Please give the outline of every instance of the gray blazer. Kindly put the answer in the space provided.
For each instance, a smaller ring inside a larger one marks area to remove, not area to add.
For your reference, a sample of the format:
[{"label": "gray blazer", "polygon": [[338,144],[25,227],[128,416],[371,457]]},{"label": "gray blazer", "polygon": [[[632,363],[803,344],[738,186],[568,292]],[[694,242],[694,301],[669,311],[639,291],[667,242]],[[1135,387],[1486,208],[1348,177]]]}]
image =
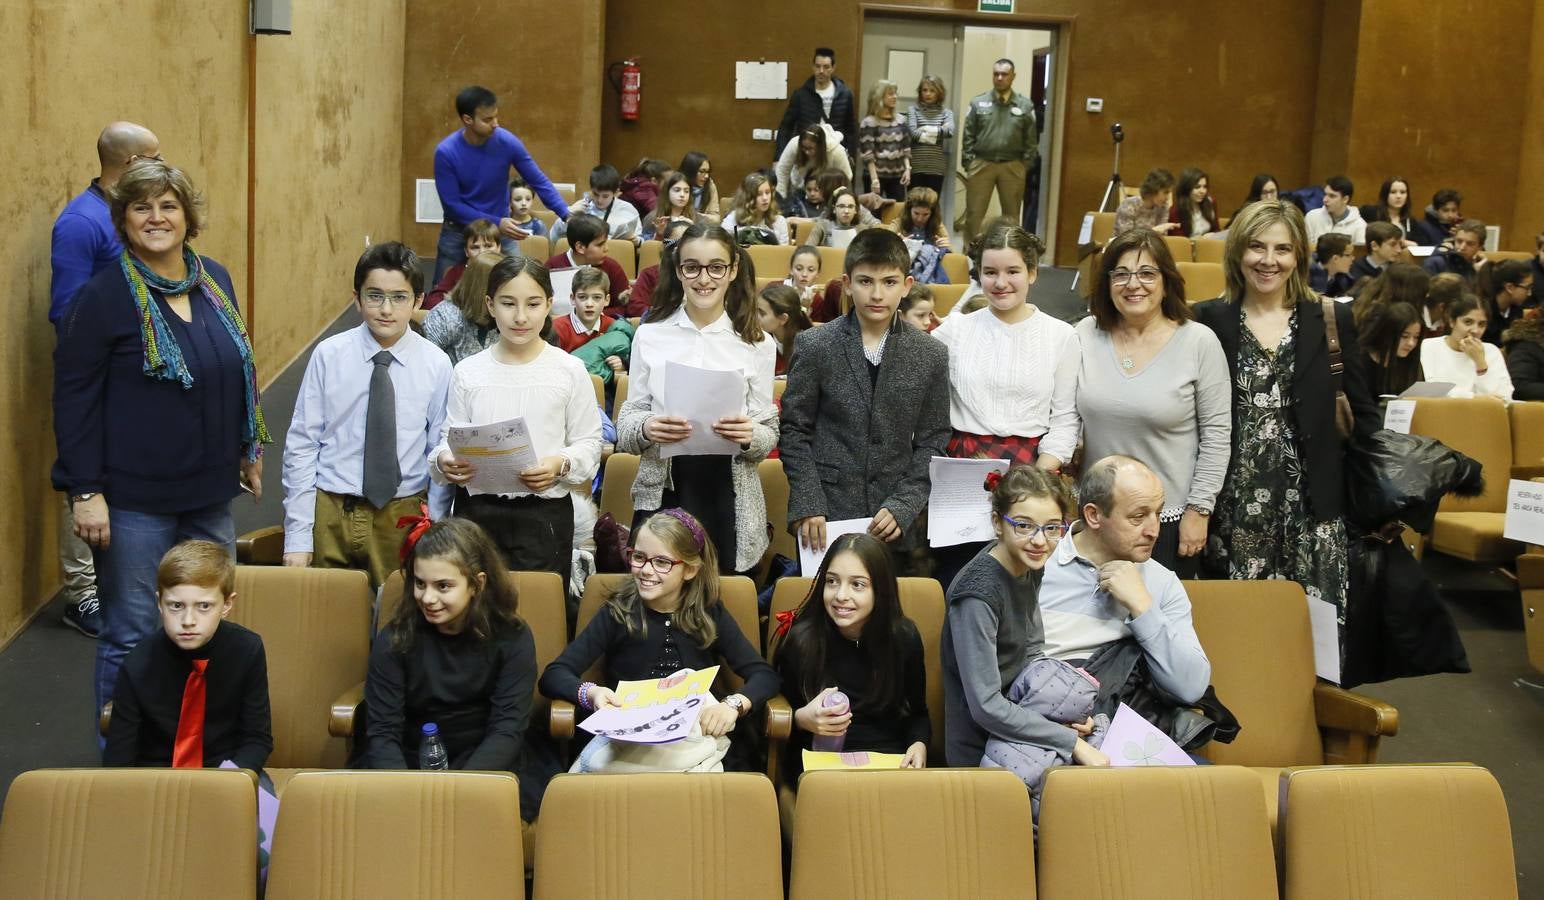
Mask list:
[{"label": "gray blazer", "polygon": [[877,381],[873,383],[854,312],[797,335],[781,406],[780,454],[790,487],[789,522],[816,515],[832,520],[867,517],[886,507],[903,530],[903,546],[909,546],[909,529],[928,500],[930,458],[943,455],[950,435],[948,347],[897,318],[886,341]]}]

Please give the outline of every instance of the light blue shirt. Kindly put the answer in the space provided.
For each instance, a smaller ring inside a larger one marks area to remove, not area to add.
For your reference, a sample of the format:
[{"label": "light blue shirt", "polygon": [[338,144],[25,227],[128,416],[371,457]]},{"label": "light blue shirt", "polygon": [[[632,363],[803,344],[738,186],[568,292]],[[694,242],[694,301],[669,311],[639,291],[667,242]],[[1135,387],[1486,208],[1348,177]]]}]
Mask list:
[{"label": "light blue shirt", "polygon": [[[369,386],[374,367],[373,358],[382,348],[364,324],[319,343],[305,371],[284,451],[285,529],[284,552],[312,552],[316,489],[344,495],[362,495],[363,459]],[[397,434],[396,447],[402,479],[395,496],[410,496],[428,488],[431,517],[437,520],[448,513],[453,488],[431,484],[427,456],[438,440],[445,420],[452,367],[444,351],[409,329],[390,350],[394,358],[389,368],[395,393]]]},{"label": "light blue shirt", "polygon": [[1190,602],[1176,574],[1152,559],[1137,564],[1153,602],[1145,613],[1133,618],[1111,594],[1099,588],[1097,568],[1077,549],[1076,540],[1091,541],[1080,523],[1056,546],[1045,568],[1038,598],[1045,632],[1044,655],[1058,660],[1088,659],[1101,647],[1127,637],[1135,638],[1144,650],[1155,682],[1183,702],[1194,702],[1202,696],[1210,682],[1210,663],[1194,630]]}]

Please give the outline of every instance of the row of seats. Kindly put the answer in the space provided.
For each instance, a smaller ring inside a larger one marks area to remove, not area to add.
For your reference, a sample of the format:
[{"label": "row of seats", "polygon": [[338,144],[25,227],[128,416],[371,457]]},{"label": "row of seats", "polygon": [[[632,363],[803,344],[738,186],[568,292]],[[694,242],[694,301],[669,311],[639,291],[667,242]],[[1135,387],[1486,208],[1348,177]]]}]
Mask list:
[{"label": "row of seats", "polygon": [[[1043,790],[1037,847],[1028,794],[1014,775],[1001,770],[819,771],[801,779],[787,897],[920,898],[1288,898],[1516,898],[1517,884],[1508,814],[1499,786],[1488,771],[1469,765],[1292,768],[1279,776],[1282,824],[1274,840],[1251,774],[1236,767],[1055,769]],[[523,897],[528,859],[537,900],[602,897],[779,900],[785,896],[777,811],[767,779],[752,774],[559,776],[547,788],[541,830],[529,855],[520,841],[519,790],[514,776],[496,773],[305,773],[292,781],[278,811],[266,892],[268,899],[405,897],[466,899]],[[37,770],[17,777],[0,818],[0,881],[9,896],[256,897],[256,802],[253,773],[237,770],[90,770]]]}]

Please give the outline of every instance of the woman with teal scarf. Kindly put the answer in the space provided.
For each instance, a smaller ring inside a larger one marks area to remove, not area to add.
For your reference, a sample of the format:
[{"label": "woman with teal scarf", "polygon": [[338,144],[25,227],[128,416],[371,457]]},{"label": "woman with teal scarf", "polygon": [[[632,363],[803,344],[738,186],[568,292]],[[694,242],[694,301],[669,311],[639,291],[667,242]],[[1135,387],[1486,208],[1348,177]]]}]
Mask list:
[{"label": "woman with teal scarf", "polygon": [[53,471],[54,487],[70,495],[76,531],[94,550],[103,620],[96,667],[96,707],[110,701],[121,662],[135,643],[159,629],[156,571],[161,558],[174,544],[191,539],[210,540],[235,550],[230,501],[242,490],[261,496],[262,444],[269,441],[260,406],[252,349],[228,273],[217,261],[198,256],[187,242],[199,234],[203,213],[201,196],[183,172],[159,160],[143,159],[132,165],[110,192],[110,216],[125,245],[118,267],[103,270],[82,288],[60,326],[55,359],[54,413],[58,458]]}]

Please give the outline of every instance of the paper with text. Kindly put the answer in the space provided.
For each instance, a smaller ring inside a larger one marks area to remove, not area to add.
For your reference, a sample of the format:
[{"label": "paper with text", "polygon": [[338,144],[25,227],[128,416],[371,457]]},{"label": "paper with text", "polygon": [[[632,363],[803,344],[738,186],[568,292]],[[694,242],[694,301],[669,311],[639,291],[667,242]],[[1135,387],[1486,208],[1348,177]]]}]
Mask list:
[{"label": "paper with text", "polygon": [[928,540],[931,547],[944,547],[965,543],[991,540],[993,536],[990,514],[990,494],[984,487],[985,476],[991,471],[1006,472],[1010,464],[1005,460],[981,460],[932,457],[929,469],[931,485],[928,509]]},{"label": "paper with text", "polygon": [[1114,767],[1159,766],[1192,766],[1197,763],[1167,735],[1126,704],[1121,702],[1100,746]]},{"label": "paper with text", "polygon": [[1415,400],[1395,399],[1387,402],[1383,427],[1388,430],[1402,434],[1409,434],[1416,406]]},{"label": "paper with text", "polygon": [[615,690],[622,707],[597,711],[580,723],[580,727],[593,734],[631,743],[668,743],[687,737],[704,709],[713,702],[711,687],[720,667],[714,666],[703,670],[684,670],[661,679],[620,682]]},{"label": "paper with text", "polygon": [[1544,545],[1544,483],[1512,479],[1509,483],[1504,522],[1504,537],[1514,540],[1536,545]]},{"label": "paper with text", "polygon": [[746,378],[742,372],[705,369],[668,360],[662,402],[664,415],[687,418],[692,427],[692,434],[680,442],[659,444],[660,457],[665,458],[686,455],[733,455],[739,452],[740,446],[713,431],[712,424],[722,418],[739,416],[745,413]]},{"label": "paper with text", "polygon": [[1316,672],[1318,676],[1338,685],[1341,679],[1341,667],[1338,616],[1338,611],[1335,605],[1329,601],[1308,597],[1309,614],[1313,640]]},{"label": "paper with text", "polygon": [[867,518],[830,521],[826,522],[826,547],[819,550],[813,550],[805,546],[802,539],[799,543],[801,574],[805,577],[814,577],[830,545],[841,535],[856,533],[866,533],[872,521],[872,517]]},{"label": "paper with text", "polygon": [[538,465],[538,456],[531,442],[526,422],[522,416],[504,422],[475,426],[452,426],[448,432],[448,445],[457,458],[473,463],[475,469],[472,480],[464,486],[470,495],[515,493],[528,490],[519,477],[519,473]]},{"label": "paper with text", "polygon": [[802,750],[802,764],[805,772],[834,769],[900,769],[905,758],[903,754],[884,753],[865,751],[843,752],[822,752]]}]

